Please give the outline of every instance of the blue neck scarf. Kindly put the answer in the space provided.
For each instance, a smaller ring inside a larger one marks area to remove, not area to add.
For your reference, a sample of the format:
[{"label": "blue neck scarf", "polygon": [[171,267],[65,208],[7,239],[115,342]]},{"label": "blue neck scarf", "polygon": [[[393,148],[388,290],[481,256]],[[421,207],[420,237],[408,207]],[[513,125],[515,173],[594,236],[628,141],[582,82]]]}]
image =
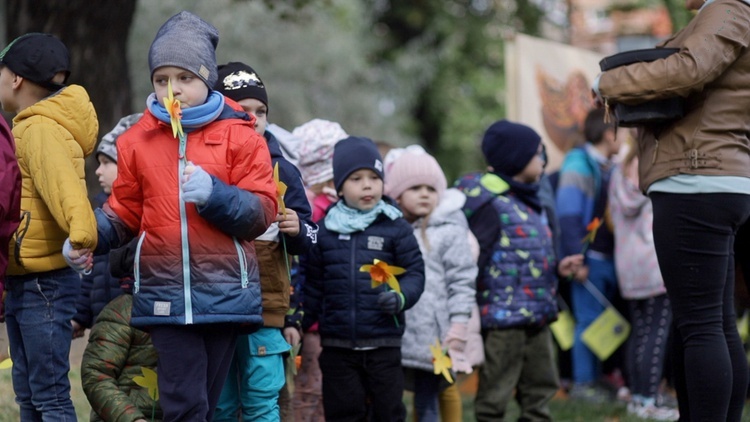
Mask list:
[{"label": "blue neck scarf", "polygon": [[389,204],[382,200],[379,201],[374,208],[368,211],[363,211],[346,206],[344,200],[339,200],[334,207],[330,209],[325,217],[324,223],[326,228],[331,231],[343,234],[348,234],[364,230],[372,224],[381,213],[392,220],[399,218],[403,215],[399,209]]},{"label": "blue neck scarf", "polygon": [[[183,129],[187,134],[210,123],[217,119],[221,114],[224,109],[224,96],[216,91],[211,90],[205,103],[198,106],[186,108],[182,110],[182,117],[181,121]],[[159,120],[170,125],[170,116],[166,109],[157,99],[155,93],[151,93],[147,99],[146,104],[149,111]]]}]

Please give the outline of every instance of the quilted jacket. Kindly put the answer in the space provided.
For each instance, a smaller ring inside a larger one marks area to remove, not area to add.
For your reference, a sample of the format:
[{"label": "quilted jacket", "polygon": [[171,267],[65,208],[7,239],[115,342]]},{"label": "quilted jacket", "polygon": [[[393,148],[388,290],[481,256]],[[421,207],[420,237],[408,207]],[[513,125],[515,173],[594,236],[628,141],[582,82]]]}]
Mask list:
[{"label": "quilted jacket", "polygon": [[[241,323],[251,331],[262,324],[259,276],[253,240],[265,231],[274,219],[277,211],[276,194],[269,152],[264,138],[255,132],[252,121],[234,101],[228,100],[219,119],[189,133],[184,144],[173,137],[171,127],[157,119],[147,110],[141,119],[118,139],[118,175],[103,213],[98,213],[100,237],[111,247],[120,246],[136,233],[140,237],[136,248],[133,316],[131,323],[136,326],[214,323]],[[203,206],[183,202],[180,181],[188,161],[200,166],[211,175],[214,188]]]},{"label": "quilted jacket", "polygon": [[16,154],[22,177],[21,208],[22,220],[15,237],[10,243],[8,275],[17,275],[54,270],[68,267],[61,253],[64,240],[69,236],[74,247],[94,249],[97,243],[96,223],[87,194],[84,171],[86,156],[93,152],[98,134],[98,122],[94,108],[84,88],[76,85],[71,85],[19,112],[13,120],[13,134],[16,144]]},{"label": "quilted jacket", "polygon": [[[476,289],[483,330],[546,325],[557,319],[557,285],[555,252],[545,213],[538,213],[509,192],[507,184],[495,174],[468,174],[459,180],[457,187],[466,194],[467,200],[464,209],[471,229],[480,241],[479,272]],[[488,239],[487,233],[493,233],[491,242],[483,244],[483,239]]]},{"label": "quilted jacket", "polygon": [[385,291],[387,286],[383,285],[373,288],[369,272],[361,271],[361,267],[378,259],[392,266],[397,266],[406,269],[405,273],[397,277],[405,300],[404,310],[411,308],[418,300],[424,289],[424,262],[411,226],[402,218],[391,220],[381,214],[366,230],[344,235],[328,230],[324,224],[320,226],[317,244],[313,246],[305,263],[306,279],[303,286],[303,305],[304,311],[303,328],[307,329],[315,322],[319,322],[319,330],[323,346],[350,348],[377,347],[400,347],[405,321],[403,310],[395,316],[382,312],[377,302],[379,294]]},{"label": "quilted jacket", "polygon": [[[83,389],[92,408],[91,421],[112,421],[131,422],[142,418],[150,421],[155,402],[149,397],[147,390],[135,383],[134,377],[143,376],[142,367],[157,371],[157,353],[152,344],[150,336],[145,332],[131,326],[129,322],[132,304],[132,296],[127,293],[111,301],[102,311],[89,336],[89,341],[84,353],[81,368],[81,378]],[[161,409],[156,405],[155,420],[161,419]]]}]

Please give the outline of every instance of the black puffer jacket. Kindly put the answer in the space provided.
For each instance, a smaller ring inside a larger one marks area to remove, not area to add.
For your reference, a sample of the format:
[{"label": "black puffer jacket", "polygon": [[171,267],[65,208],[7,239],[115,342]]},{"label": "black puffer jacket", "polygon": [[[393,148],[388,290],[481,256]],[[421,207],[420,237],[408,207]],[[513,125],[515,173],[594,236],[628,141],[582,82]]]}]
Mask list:
[{"label": "black puffer jacket", "polygon": [[403,311],[396,315],[397,323],[393,316],[382,312],[377,302],[379,294],[387,290],[384,284],[373,289],[369,272],[359,270],[364,265],[371,264],[377,259],[406,270],[404,274],[397,276],[405,301],[404,310],[414,306],[424,289],[424,264],[419,247],[411,226],[402,218],[392,220],[382,215],[365,230],[346,235],[330,231],[321,223],[317,243],[312,249],[305,264],[306,278],[303,289],[304,329],[309,328],[314,322],[318,321],[323,346],[351,348],[370,347],[400,347],[405,321]]}]

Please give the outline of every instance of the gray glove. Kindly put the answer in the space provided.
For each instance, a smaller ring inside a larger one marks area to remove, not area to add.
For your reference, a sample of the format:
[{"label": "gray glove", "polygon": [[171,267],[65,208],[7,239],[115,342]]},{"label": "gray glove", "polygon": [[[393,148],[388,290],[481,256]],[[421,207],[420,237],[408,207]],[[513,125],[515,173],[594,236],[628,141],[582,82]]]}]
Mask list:
[{"label": "gray glove", "polygon": [[400,312],[404,305],[405,301],[403,295],[394,291],[389,291],[380,293],[378,297],[378,304],[383,312],[390,315],[394,315]]},{"label": "gray glove", "polygon": [[185,175],[187,180],[182,184],[183,194],[183,200],[187,203],[194,203],[198,205],[204,205],[212,193],[213,183],[211,176],[199,166],[195,166],[193,172]]}]

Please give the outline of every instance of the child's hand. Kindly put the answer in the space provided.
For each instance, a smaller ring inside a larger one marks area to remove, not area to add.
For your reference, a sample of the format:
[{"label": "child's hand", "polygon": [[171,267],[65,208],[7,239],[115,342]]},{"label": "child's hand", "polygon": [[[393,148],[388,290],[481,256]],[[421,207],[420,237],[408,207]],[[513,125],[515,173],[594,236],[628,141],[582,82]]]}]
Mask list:
[{"label": "child's hand", "polygon": [[299,330],[293,327],[287,327],[283,329],[283,334],[285,339],[287,343],[293,347],[297,346],[301,340],[301,336]]},{"label": "child's hand", "polygon": [[465,323],[453,323],[446,334],[445,343],[448,348],[448,353],[452,362],[452,367],[455,372],[461,372],[469,374],[473,372],[473,368],[469,363],[464,352],[468,336],[468,325]]},{"label": "child's hand", "polygon": [[62,253],[65,260],[69,266],[80,274],[90,274],[93,264],[93,256],[91,252],[88,248],[78,249],[73,249],[69,238],[65,240]]},{"label": "child's hand", "polygon": [[[583,254],[577,254],[565,257],[559,262],[557,271],[560,276],[566,278],[578,278],[577,275],[583,266],[584,258]],[[585,281],[585,277],[584,279],[580,281]],[[586,271],[586,277],[588,276]]]},{"label": "child's hand", "polygon": [[183,200],[187,203],[194,203],[198,205],[203,205],[206,203],[212,192],[213,182],[210,175],[199,166],[188,164],[185,168],[182,182]]},{"label": "child's hand", "polygon": [[403,295],[394,291],[390,291],[386,292],[382,292],[378,297],[378,304],[383,312],[390,315],[394,315],[400,312],[404,305],[404,299]]},{"label": "child's hand", "polygon": [[275,221],[278,222],[279,231],[292,237],[296,237],[300,233],[300,229],[299,218],[296,212],[290,208],[286,208],[286,215],[278,213]]},{"label": "child's hand", "polygon": [[79,323],[74,320],[71,320],[71,324],[73,329],[73,333],[72,338],[74,339],[78,338],[83,337],[85,332],[85,328],[79,324]]}]

